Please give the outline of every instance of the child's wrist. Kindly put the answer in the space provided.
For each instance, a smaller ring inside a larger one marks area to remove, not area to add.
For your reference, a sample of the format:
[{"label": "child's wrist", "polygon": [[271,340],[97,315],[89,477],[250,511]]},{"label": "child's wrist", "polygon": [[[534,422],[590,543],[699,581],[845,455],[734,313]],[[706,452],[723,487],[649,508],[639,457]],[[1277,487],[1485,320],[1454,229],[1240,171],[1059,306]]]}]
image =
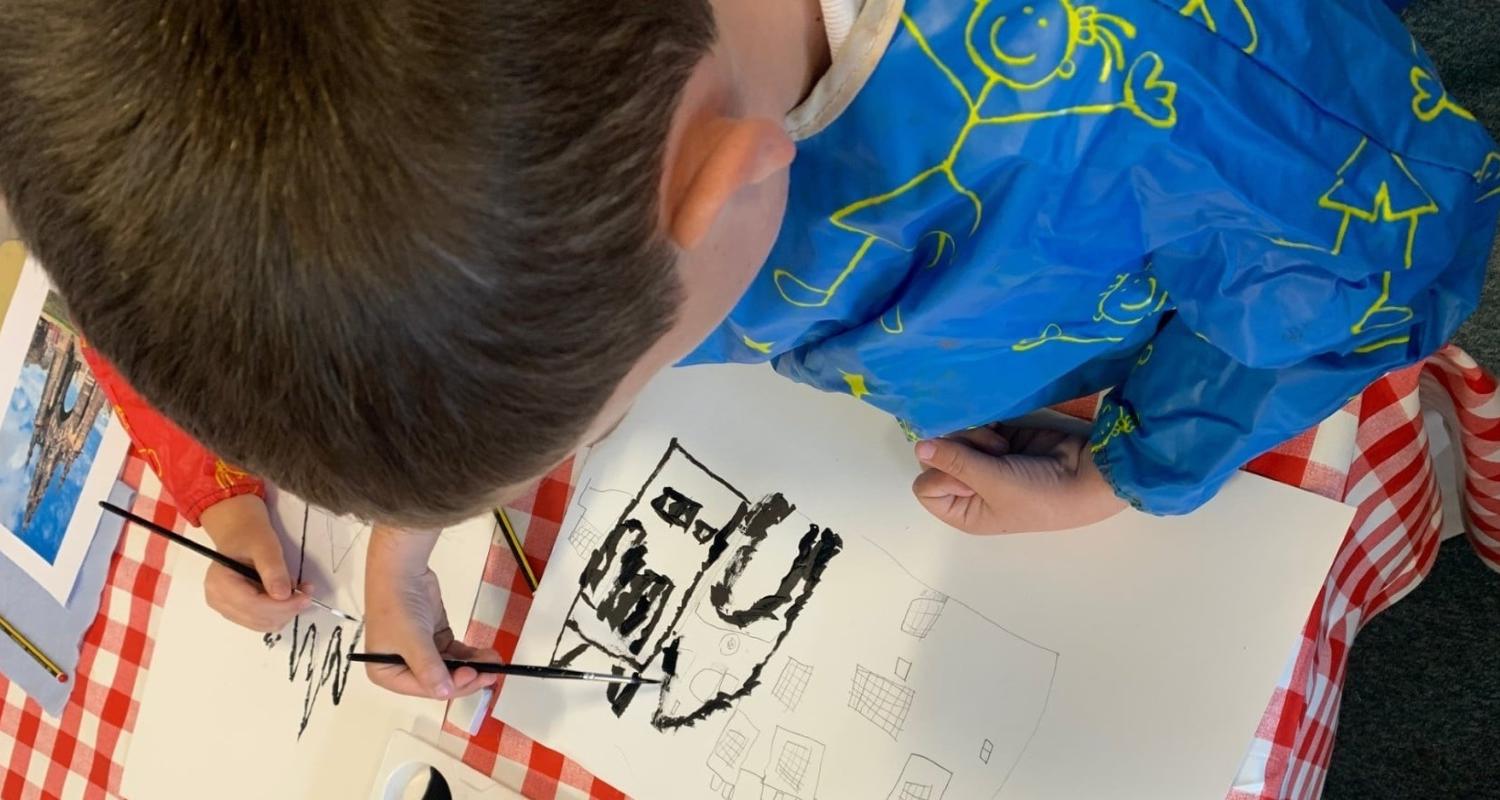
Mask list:
[{"label": "child's wrist", "polygon": [[274,533],[264,501],[256,494],[247,493],[230,497],[207,506],[199,517],[199,525],[220,550],[225,550],[247,535]]},{"label": "child's wrist", "polygon": [[367,571],[373,576],[392,579],[406,579],[427,571],[428,559],[437,539],[438,531],[413,531],[377,525],[372,532],[367,558]]}]

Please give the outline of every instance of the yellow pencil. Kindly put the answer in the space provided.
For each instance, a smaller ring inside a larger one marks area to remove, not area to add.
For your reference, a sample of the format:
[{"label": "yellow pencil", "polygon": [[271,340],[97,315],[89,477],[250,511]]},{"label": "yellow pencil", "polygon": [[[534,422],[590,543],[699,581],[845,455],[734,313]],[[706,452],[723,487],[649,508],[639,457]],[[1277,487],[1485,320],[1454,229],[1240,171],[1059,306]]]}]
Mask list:
[{"label": "yellow pencil", "polygon": [[59,667],[7,620],[0,615],[0,629],[39,664],[61,683],[67,683],[68,677],[65,672]]},{"label": "yellow pencil", "polygon": [[527,584],[533,593],[539,588],[539,580],[524,552],[522,543],[511,522],[503,509],[495,508],[494,513],[495,518],[504,535],[509,546]]}]

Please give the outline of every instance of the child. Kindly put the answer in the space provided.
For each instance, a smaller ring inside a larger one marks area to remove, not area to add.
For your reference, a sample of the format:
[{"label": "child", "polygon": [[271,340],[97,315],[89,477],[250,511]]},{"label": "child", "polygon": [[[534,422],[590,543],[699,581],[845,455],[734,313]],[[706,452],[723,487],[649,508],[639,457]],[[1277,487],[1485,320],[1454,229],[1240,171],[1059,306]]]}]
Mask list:
[{"label": "child", "polygon": [[[1382,0],[670,0],[587,2],[168,3],[148,16],[117,0],[31,0],[0,11],[0,187],[92,342],[150,402],[214,450],[323,506],[420,529],[480,511],[609,431],[651,375],[676,362],[770,362],[784,375],[882,407],[918,437],[942,437],[1113,386],[1090,440],[982,428],[919,443],[918,498],[944,521],[970,531],[1046,530],[1089,524],[1129,504],[1163,515],[1197,508],[1245,461],[1328,416],[1379,374],[1417,361],[1444,343],[1474,306],[1500,197],[1500,153],[1469,114],[1442,90],[1433,67]],[[431,537],[383,534],[372,545],[368,644],[403,652],[417,673],[371,673],[395,688],[441,694],[474,687],[477,675],[446,675],[429,638],[443,623],[423,564]]]}]

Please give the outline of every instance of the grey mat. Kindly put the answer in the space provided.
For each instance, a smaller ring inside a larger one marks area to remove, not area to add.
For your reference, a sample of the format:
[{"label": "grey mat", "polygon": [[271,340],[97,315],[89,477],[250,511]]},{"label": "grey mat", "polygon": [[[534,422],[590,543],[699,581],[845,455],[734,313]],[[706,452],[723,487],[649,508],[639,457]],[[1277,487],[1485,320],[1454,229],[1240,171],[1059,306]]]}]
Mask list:
[{"label": "grey mat", "polygon": [[[1432,574],[1416,591],[1363,629],[1353,646],[1339,731],[1325,793],[1327,800],[1500,798],[1500,576],[1486,569],[1462,539],[1445,543]],[[1500,0],[1417,0],[1407,14],[1407,23],[1438,64],[1446,87],[1500,138]],[[1492,371],[1500,368],[1500,250],[1497,246],[1481,308],[1459,336],[1458,342]]]},{"label": "grey mat", "polygon": [[1427,581],[1360,632],[1352,652],[1342,715],[1325,793],[1327,800],[1436,800],[1440,798],[1500,798],[1500,578],[1481,563],[1464,540],[1446,542]]}]

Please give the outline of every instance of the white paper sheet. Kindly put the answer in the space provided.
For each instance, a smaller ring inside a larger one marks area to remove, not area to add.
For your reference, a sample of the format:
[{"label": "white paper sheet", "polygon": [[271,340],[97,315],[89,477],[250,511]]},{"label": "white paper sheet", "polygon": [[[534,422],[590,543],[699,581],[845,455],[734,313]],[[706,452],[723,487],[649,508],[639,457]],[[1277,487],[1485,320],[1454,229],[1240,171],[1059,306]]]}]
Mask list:
[{"label": "white paper sheet", "polygon": [[[565,753],[636,798],[832,799],[845,798],[1221,797],[1229,786],[1353,513],[1340,504],[1251,476],[1239,476],[1210,507],[1188,518],[1155,519],[1131,512],[1087,531],[976,539],[946,528],[929,517],[908,493],[917,470],[908,444],[890,419],[845,397],[822,394],[754,367],[701,367],[667,373],[652,384],[620,429],[591,454],[515,656],[517,662],[566,664],[583,669],[675,675],[665,687],[623,692],[561,682],[509,680],[494,715]],[[795,510],[788,512],[766,496],[780,493]]]},{"label": "white paper sheet", "polygon": [[59,602],[66,606],[102,514],[98,502],[107,498],[128,450],[129,440],[82,359],[78,338],[55,296],[39,263],[28,258],[0,328],[0,555],[16,564]]},{"label": "white paper sheet", "polygon": [[[362,628],[312,608],[278,636],[266,637],[228,623],[204,604],[202,583],[208,561],[176,547],[172,557],[172,579],[122,780],[125,797],[170,800],[211,796],[223,800],[359,797],[368,790],[392,730],[410,730],[417,720],[439,726],[444,708],[442,702],[402,697],[372,686],[362,665],[347,664],[347,654],[362,651]],[[369,537],[368,526],[309,507],[293,496],[273,493],[272,505],[293,574],[315,584],[318,599],[362,617],[365,556]],[[457,631],[465,629],[494,531],[494,520],[481,518],[443,532],[429,562],[440,580],[445,606]]]}]

